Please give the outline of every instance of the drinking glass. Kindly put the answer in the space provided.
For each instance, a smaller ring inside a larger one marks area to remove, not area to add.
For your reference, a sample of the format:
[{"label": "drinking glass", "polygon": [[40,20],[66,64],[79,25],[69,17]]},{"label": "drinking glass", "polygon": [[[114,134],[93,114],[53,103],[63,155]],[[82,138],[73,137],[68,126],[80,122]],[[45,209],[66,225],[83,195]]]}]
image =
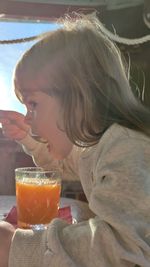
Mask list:
[{"label": "drinking glass", "polygon": [[41,168],[37,167],[26,167],[24,168],[19,168],[15,169],[16,190],[17,210],[17,217],[18,227],[28,229],[41,230],[45,229],[52,219],[58,216],[59,203],[60,199],[61,187],[61,173],[58,169],[50,170],[46,171]]}]

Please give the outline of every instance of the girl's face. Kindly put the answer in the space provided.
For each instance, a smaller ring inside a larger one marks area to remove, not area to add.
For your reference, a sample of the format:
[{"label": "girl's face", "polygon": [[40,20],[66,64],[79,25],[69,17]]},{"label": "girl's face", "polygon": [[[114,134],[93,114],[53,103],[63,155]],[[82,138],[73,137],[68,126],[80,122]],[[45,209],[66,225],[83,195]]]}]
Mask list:
[{"label": "girl's face", "polygon": [[71,143],[63,129],[63,123],[61,105],[58,99],[55,97],[50,96],[41,91],[35,90],[30,90],[29,95],[28,93],[25,95],[24,102],[27,108],[26,121],[31,127],[32,133],[41,137],[47,141],[48,145],[48,149],[53,157],[54,158],[58,160],[65,158],[70,152],[72,148],[72,143]]}]

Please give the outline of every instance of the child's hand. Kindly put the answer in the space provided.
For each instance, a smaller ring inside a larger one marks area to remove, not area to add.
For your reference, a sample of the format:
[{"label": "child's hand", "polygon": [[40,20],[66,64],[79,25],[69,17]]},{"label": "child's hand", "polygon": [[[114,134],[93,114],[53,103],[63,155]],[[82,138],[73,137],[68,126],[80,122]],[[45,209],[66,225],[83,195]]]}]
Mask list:
[{"label": "child's hand", "polygon": [[22,114],[15,111],[10,111],[0,110],[0,122],[2,125],[3,133],[6,137],[14,140],[18,140],[18,141],[24,138],[27,134],[29,132],[30,126],[26,124],[25,120],[25,116]]},{"label": "child's hand", "polygon": [[0,267],[8,267],[8,264],[9,252],[12,238],[15,231],[15,228],[10,224],[6,222],[0,222]]}]

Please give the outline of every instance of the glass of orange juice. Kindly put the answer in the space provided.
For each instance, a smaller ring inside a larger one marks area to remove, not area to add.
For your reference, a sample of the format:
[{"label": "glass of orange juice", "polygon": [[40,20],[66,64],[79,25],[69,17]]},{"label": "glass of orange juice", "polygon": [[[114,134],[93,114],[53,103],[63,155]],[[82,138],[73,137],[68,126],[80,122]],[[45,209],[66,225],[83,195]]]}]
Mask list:
[{"label": "glass of orange juice", "polygon": [[50,221],[54,218],[58,216],[59,202],[60,198],[61,186],[61,172],[56,169],[48,171],[42,169],[38,167],[26,167],[24,168],[19,168],[15,169],[16,189],[17,211],[17,215],[18,227],[28,229],[41,230],[45,229]]}]

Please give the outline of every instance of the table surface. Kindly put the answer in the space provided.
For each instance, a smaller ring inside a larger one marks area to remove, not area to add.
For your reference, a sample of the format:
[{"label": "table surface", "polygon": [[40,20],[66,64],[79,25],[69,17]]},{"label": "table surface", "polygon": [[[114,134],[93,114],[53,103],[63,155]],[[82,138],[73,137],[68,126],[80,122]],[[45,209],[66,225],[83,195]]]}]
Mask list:
[{"label": "table surface", "polygon": [[[78,222],[85,220],[87,220],[91,217],[94,217],[94,215],[90,209],[89,208],[87,203],[82,201],[77,200],[68,198],[61,198],[60,201],[60,207],[70,206],[71,208],[72,217]],[[0,220],[2,220],[4,214],[9,212],[12,207],[16,205],[16,198],[17,197],[13,196],[0,195]]]}]

